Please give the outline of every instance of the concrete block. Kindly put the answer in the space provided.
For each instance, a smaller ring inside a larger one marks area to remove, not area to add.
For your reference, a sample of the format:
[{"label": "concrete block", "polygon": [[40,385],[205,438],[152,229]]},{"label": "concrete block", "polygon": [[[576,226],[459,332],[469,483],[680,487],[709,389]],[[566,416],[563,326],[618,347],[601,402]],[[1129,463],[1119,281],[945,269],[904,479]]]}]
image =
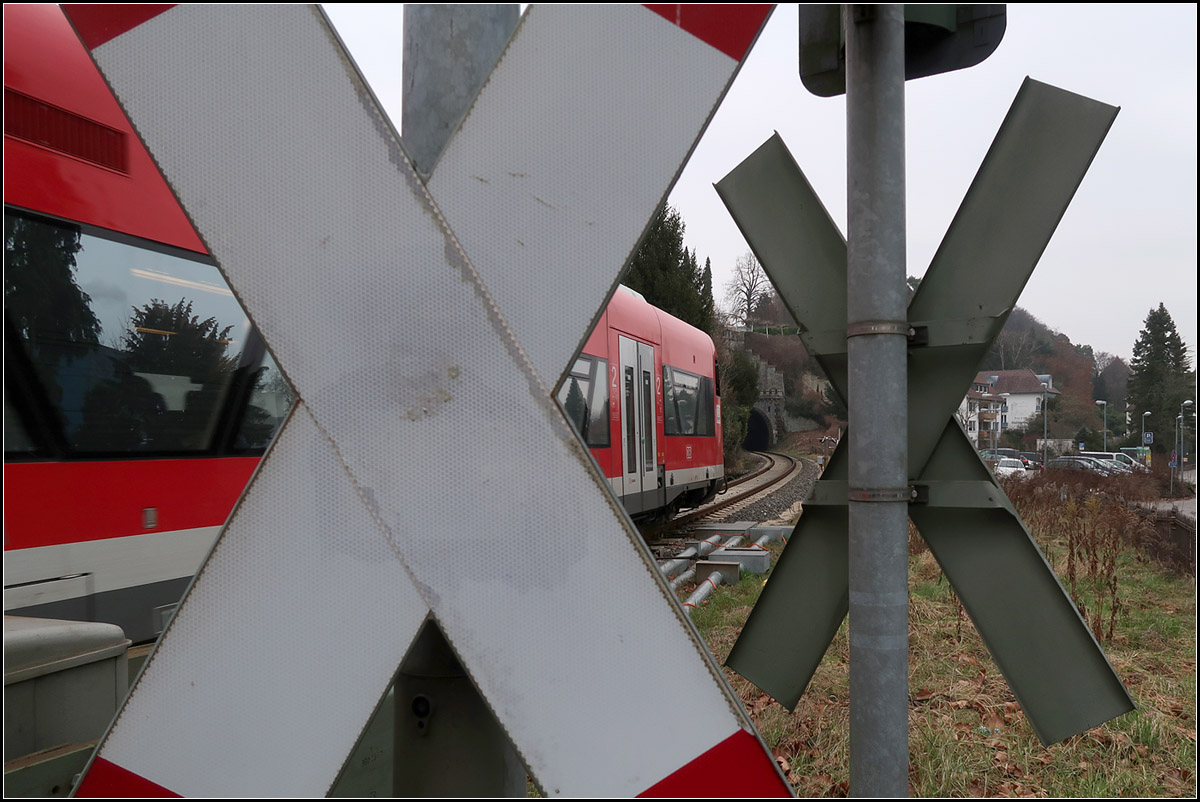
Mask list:
[{"label": "concrete block", "polygon": [[770,536],[770,542],[790,537],[794,530],[794,526],[771,526],[757,525],[749,530],[748,534],[749,540],[756,541],[765,535]]},{"label": "concrete block", "polygon": [[722,548],[716,550],[710,555],[714,560],[731,562],[735,562],[740,565],[742,570],[758,575],[766,573],[770,568],[770,554],[767,550],[754,546]]}]

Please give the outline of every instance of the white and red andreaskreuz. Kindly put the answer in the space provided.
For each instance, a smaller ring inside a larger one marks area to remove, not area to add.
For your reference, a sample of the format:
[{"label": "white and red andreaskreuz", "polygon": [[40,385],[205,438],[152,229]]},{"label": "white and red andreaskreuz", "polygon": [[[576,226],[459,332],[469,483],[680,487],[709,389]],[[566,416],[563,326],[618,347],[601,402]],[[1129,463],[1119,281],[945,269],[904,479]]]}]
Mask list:
[{"label": "white and red andreaskreuz", "polygon": [[[319,9],[293,6],[178,6],[127,27],[106,18],[104,8],[67,9],[101,70],[300,398],[101,746],[77,792],[84,797],[171,793],[188,796],[316,795],[326,793],[422,623],[432,614],[542,789],[555,796],[787,795],[788,786],[716,667],[549,391],[568,363],[767,15],[766,7],[532,6],[427,185],[422,183]],[[580,589],[601,574],[612,581],[601,603],[583,604]]]}]

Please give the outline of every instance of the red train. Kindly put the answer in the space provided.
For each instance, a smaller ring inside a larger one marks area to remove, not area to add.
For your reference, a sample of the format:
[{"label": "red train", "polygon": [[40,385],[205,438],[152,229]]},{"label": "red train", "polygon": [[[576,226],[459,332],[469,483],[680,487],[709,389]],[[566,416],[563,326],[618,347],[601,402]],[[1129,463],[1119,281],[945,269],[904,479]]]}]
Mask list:
[{"label": "red train", "polygon": [[719,381],[715,348],[710,336],[646,302],[640,294],[623,286],[614,294],[559,391],[558,400],[590,449],[613,490],[633,517],[669,517],[682,507],[693,507],[714,496],[724,477]]},{"label": "red train", "polygon": [[6,613],[118,623],[135,642],[156,636],[209,549],[291,402],[288,389],[218,270],[58,5],[6,5],[4,11],[4,104],[5,334],[4,609]]},{"label": "red train", "polygon": [[[135,643],[157,636],[207,552],[293,401],[289,388],[58,5],[7,5],[4,10],[5,110],[5,330],[4,613],[117,623]],[[713,345],[707,336],[622,289],[616,294],[563,385],[560,398],[610,483],[632,515],[662,515],[710,497],[723,477],[720,412]]]}]

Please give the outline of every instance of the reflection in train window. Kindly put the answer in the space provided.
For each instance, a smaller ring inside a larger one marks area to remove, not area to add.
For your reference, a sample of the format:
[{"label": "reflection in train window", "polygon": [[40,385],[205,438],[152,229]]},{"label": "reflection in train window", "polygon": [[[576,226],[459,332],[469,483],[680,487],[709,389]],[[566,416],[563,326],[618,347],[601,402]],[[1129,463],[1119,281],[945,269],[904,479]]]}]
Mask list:
[{"label": "reflection in train window", "polygon": [[576,360],[558,395],[558,400],[569,420],[588,447],[608,447],[610,443],[609,421],[608,417],[609,407],[607,376],[607,360],[587,355],[583,355]]},{"label": "reflection in train window", "polygon": [[664,405],[664,434],[671,435],[710,436],[715,434],[714,386],[712,378],[698,376],[670,366],[663,366]]},{"label": "reflection in train window", "polygon": [[235,445],[240,449],[252,449],[265,448],[289,411],[295,397],[290,385],[279,369],[271,355],[267,353],[261,367],[257,369]]},{"label": "reflection in train window", "polygon": [[31,452],[34,448],[33,443],[19,417],[11,406],[8,395],[8,386],[4,387],[4,446],[6,451],[17,452]]},{"label": "reflection in train window", "polygon": [[[41,391],[39,398],[53,410],[46,418],[60,429],[55,436],[75,454],[195,452],[212,448],[222,409],[251,331],[249,321],[212,262],[134,245],[129,237],[118,241],[81,228],[5,209],[5,308],[10,332],[15,332]],[[242,423],[244,447],[262,447],[270,439],[280,416],[278,402],[268,410],[271,420],[248,412]],[[279,371],[273,366],[259,374],[266,378]],[[11,430],[6,403],[6,441]]]}]

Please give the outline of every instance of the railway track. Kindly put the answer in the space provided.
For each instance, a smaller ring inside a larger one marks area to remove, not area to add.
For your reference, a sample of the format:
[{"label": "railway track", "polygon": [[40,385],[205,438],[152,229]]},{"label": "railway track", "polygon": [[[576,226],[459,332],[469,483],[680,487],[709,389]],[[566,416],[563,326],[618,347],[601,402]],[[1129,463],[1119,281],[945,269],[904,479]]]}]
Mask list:
[{"label": "railway track", "polygon": [[729,483],[724,491],[712,501],[692,510],[677,515],[670,521],[643,528],[643,533],[648,540],[663,537],[682,529],[700,523],[718,513],[729,514],[776,490],[796,475],[801,466],[800,461],[786,455],[772,452],[754,452],[767,460],[764,466]]}]

